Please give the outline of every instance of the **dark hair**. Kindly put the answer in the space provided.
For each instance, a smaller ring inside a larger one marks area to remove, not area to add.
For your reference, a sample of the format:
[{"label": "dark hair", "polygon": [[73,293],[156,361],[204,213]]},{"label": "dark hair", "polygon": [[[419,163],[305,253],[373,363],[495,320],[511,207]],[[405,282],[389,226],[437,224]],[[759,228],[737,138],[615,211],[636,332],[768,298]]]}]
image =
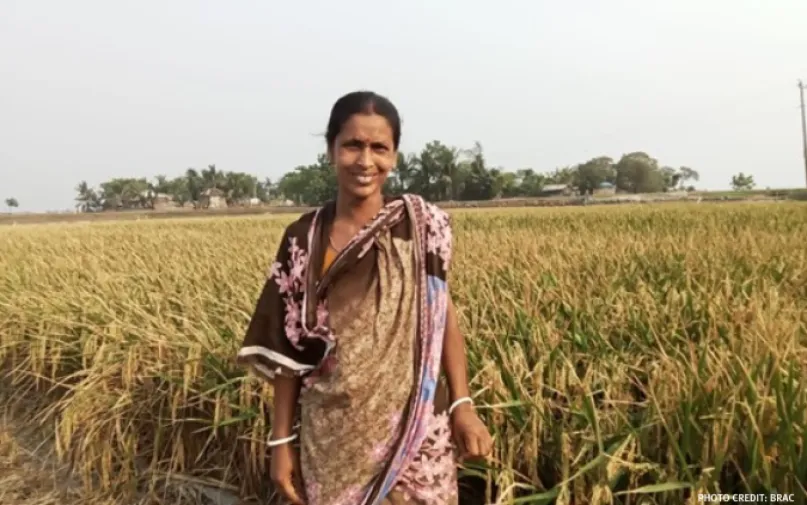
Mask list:
[{"label": "dark hair", "polygon": [[401,134],[401,122],[399,114],[396,108],[389,99],[371,91],[356,91],[347,94],[338,99],[333,106],[331,112],[326,132],[326,138],[328,149],[332,148],[337,136],[348,119],[355,114],[378,114],[387,120],[392,130],[394,147],[398,150]]}]

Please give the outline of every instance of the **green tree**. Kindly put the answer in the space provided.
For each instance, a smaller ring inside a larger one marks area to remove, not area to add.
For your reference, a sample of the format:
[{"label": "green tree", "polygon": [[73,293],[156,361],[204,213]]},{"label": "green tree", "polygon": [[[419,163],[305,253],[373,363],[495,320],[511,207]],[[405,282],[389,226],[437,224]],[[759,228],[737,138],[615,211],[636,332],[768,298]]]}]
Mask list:
[{"label": "green tree", "polygon": [[100,196],[101,203],[104,209],[127,209],[148,208],[150,200],[149,196],[150,192],[150,185],[146,178],[115,178],[100,184]]},{"label": "green tree", "polygon": [[663,189],[665,191],[673,190],[677,187],[681,176],[675,168],[666,166],[660,168],[660,171],[664,186]]},{"label": "green tree", "polygon": [[556,168],[545,176],[545,184],[564,184],[573,185],[576,177],[576,167],[566,166],[568,167]]},{"label": "green tree", "polygon": [[200,174],[202,181],[202,186],[201,190],[203,191],[207,189],[216,188],[223,190],[226,184],[226,177],[224,173],[218,171],[215,164],[210,164],[207,168],[201,170]]},{"label": "green tree", "polygon": [[659,169],[657,160],[651,157],[647,153],[641,152],[635,152],[623,155],[615,167],[616,177],[616,185],[617,189],[631,193],[646,193],[661,192],[667,188],[667,181],[663,172]]},{"label": "green tree", "polygon": [[170,193],[171,189],[171,182],[166,175],[162,175],[155,176],[155,181],[151,185],[151,189],[154,193],[159,194],[166,194]]},{"label": "green tree", "polygon": [[5,199],[5,203],[10,213],[12,208],[17,208],[19,207],[19,203],[17,199],[12,197]]},{"label": "green tree", "polygon": [[477,141],[472,149],[463,152],[467,159],[460,162],[456,168],[451,187],[455,193],[454,198],[468,201],[493,199],[500,196],[504,182],[500,170],[487,168],[483,150],[481,143]]},{"label": "green tree", "polygon": [[78,194],[75,199],[76,203],[76,209],[81,212],[90,212],[95,211],[101,208],[100,198],[94,189],[90,187],[86,181],[82,181],[76,186],[75,190]]},{"label": "green tree", "polygon": [[256,187],[256,196],[264,203],[268,203],[278,198],[279,194],[277,187],[270,178],[266,178],[263,182],[259,182]]},{"label": "green tree", "polygon": [[687,183],[695,182],[699,181],[700,176],[698,172],[692,168],[685,166],[683,166],[678,169],[679,179],[678,178],[679,187],[683,188],[688,185]]},{"label": "green tree", "polygon": [[680,167],[677,169],[667,166],[660,168],[664,181],[666,190],[684,189],[689,181],[699,181],[699,173],[691,168],[684,166]]},{"label": "green tree", "polygon": [[224,190],[227,196],[228,204],[237,203],[246,199],[257,198],[259,180],[253,175],[241,172],[227,172],[223,174],[223,187],[219,188]]},{"label": "green tree", "polygon": [[319,155],[316,164],[305,166],[299,166],[292,172],[285,174],[278,183],[278,190],[284,197],[291,200],[300,205],[320,205],[334,198],[337,191],[337,181],[335,172],[329,162],[327,155],[323,153]]},{"label": "green tree", "polygon": [[175,202],[182,207],[188,202],[195,201],[191,192],[189,179],[185,176],[179,176],[167,182],[166,193],[170,194]]},{"label": "green tree", "polygon": [[519,193],[519,180],[516,173],[507,171],[502,171],[499,178],[499,185],[501,189],[501,198],[512,198],[520,196]]},{"label": "green tree", "polygon": [[430,200],[447,200],[459,194],[459,180],[457,176],[458,168],[459,149],[451,148],[436,140],[427,144],[413,161],[415,175],[408,191],[419,194]]},{"label": "green tree", "polygon": [[516,176],[518,183],[518,196],[525,197],[535,197],[540,195],[545,185],[550,183],[548,175],[536,173],[536,171],[530,168],[518,170]]},{"label": "green tree", "polygon": [[[607,156],[593,158],[579,165],[561,167],[542,174],[531,168],[508,171],[502,168],[489,166],[480,141],[469,149],[452,147],[435,140],[426,144],[419,153],[399,153],[395,168],[386,180],[384,190],[389,194],[415,193],[433,201],[458,200],[483,200],[495,198],[539,197],[547,184],[563,184],[575,186],[582,194],[590,194],[604,182],[614,183],[619,190],[635,193],[657,192],[683,187],[690,181],[698,181],[699,173],[688,167],[659,167],[658,161],[642,151],[624,154],[617,163]],[[183,175],[171,179],[164,175],[157,175],[151,183],[142,178],[115,178],[101,184],[97,193],[83,180],[77,187],[77,207],[81,210],[150,208],[156,194],[170,194],[177,203],[198,202],[203,191],[213,188],[223,191],[230,204],[238,204],[248,199],[257,198],[266,203],[282,199],[292,200],[300,205],[318,205],[334,198],[337,190],[336,175],[325,154],[319,154],[316,163],[298,166],[275,181],[269,179],[259,180],[257,176],[245,172],[221,171],[213,163],[202,169],[188,168]]]},{"label": "green tree", "polygon": [[612,182],[615,178],[615,171],[613,161],[610,157],[602,156],[590,160],[578,166],[573,180],[573,184],[581,194],[591,194],[605,182]]},{"label": "green tree", "polygon": [[204,181],[198,171],[194,168],[188,168],[185,173],[187,189],[190,201],[195,203],[199,202],[202,193],[206,188],[204,185]]},{"label": "green tree", "polygon": [[741,172],[733,176],[732,175],[731,184],[732,188],[736,191],[745,191],[752,190],[756,185],[754,180],[753,175],[747,175]]},{"label": "green tree", "polygon": [[410,160],[403,152],[399,152],[397,158],[396,165],[392,171],[388,176],[384,184],[384,190],[386,194],[393,195],[400,195],[407,192],[411,182],[412,170],[410,166]]}]

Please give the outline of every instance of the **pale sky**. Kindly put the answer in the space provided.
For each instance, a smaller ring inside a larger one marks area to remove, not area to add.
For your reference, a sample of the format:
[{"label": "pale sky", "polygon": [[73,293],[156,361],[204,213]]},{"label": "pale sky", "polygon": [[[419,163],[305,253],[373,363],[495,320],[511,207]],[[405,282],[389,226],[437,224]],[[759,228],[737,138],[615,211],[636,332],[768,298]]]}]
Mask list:
[{"label": "pale sky", "polygon": [[324,148],[321,137],[332,102],[349,90],[370,89],[386,95],[398,106],[404,120],[402,150],[417,151],[432,138],[464,148],[480,140],[490,164],[512,170],[529,167],[543,172],[601,155],[615,157],[642,149],[669,166],[690,165],[701,173],[700,189],[728,188],[731,175],[740,171],[755,175],[758,187],[804,187],[797,79],[807,79],[807,0],[497,0],[318,1],[84,0],[0,0],[0,200],[16,196],[23,212],[73,208],[76,184],[83,179],[94,185],[116,176],[173,176],[214,163],[219,169],[244,171],[275,179],[299,164],[310,164]]}]

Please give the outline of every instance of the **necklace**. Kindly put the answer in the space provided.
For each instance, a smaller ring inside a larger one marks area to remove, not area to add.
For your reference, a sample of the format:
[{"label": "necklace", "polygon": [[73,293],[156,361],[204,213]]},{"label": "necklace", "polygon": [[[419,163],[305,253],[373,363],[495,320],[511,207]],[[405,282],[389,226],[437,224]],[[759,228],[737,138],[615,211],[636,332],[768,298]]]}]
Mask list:
[{"label": "necklace", "polygon": [[338,252],[338,250],[334,245],[332,237],[329,236],[328,245],[334,252]]},{"label": "necklace", "polygon": [[328,239],[329,247],[331,247],[334,251],[338,253],[339,252],[350,242],[350,239],[340,248],[335,245],[333,237],[333,232],[334,230],[332,226],[331,228],[328,232]]}]

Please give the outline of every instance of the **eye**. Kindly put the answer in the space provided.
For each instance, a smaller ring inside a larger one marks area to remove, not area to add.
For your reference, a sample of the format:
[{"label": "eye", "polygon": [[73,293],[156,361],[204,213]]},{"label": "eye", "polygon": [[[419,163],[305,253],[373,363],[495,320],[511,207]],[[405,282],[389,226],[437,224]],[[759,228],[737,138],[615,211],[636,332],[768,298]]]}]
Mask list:
[{"label": "eye", "polygon": [[386,145],[382,143],[372,143],[371,146],[374,151],[379,152],[385,152],[389,151],[389,147]]},{"label": "eye", "polygon": [[342,147],[349,150],[353,150],[362,149],[364,144],[363,142],[357,139],[348,139],[342,143]]}]

